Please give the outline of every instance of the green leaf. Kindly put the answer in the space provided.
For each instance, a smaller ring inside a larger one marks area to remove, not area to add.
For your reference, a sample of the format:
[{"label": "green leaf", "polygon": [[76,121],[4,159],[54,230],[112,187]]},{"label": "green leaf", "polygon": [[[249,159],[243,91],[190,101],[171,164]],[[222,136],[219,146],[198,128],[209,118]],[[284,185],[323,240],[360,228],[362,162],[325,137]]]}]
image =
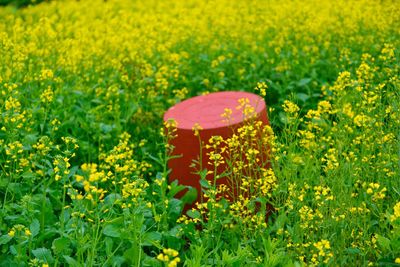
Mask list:
[{"label": "green leaf", "polygon": [[120,194],[112,193],[108,195],[104,198],[104,201],[106,204],[111,206],[112,205],[117,201],[121,199],[122,198]]},{"label": "green leaf", "polygon": [[144,246],[151,246],[157,244],[161,241],[162,237],[162,234],[158,232],[147,232],[143,235],[142,244]]},{"label": "green leaf", "polygon": [[391,257],[385,257],[380,259],[379,259],[377,263],[377,266],[390,267],[390,266],[395,267],[399,267],[399,264],[395,263],[394,262],[395,259]]},{"label": "green leaf", "polygon": [[115,127],[114,125],[110,125],[102,123],[99,124],[101,125],[99,125],[102,132],[105,133],[110,133]]},{"label": "green leaf", "polygon": [[188,209],[187,214],[190,218],[199,219],[200,217],[200,212],[196,210],[189,210]]},{"label": "green leaf", "polygon": [[206,179],[207,174],[208,170],[209,169],[204,169],[198,172],[199,177],[200,175],[200,180]]},{"label": "green leaf", "polygon": [[35,173],[30,172],[26,172],[21,175],[25,180],[30,180],[35,179],[36,175]]},{"label": "green leaf", "polygon": [[383,236],[379,235],[377,237],[377,241],[380,246],[384,249],[389,251],[390,249],[390,243],[391,243],[389,239]]},{"label": "green leaf", "polygon": [[11,254],[15,256],[19,253],[18,252],[14,245],[11,245],[9,248]]},{"label": "green leaf", "polygon": [[[168,214],[169,216],[172,220],[176,220],[180,215],[182,210],[182,201],[178,199],[174,198],[171,198],[169,202]],[[177,216],[176,218],[174,217]]]},{"label": "green leaf", "polygon": [[207,189],[211,187],[211,186],[208,180],[204,179],[200,179],[199,184],[200,182],[201,187]]},{"label": "green leaf", "polygon": [[139,266],[139,262],[138,261],[139,257],[139,253],[141,253],[141,249],[136,242],[132,244],[132,247],[126,250],[125,251],[123,255],[124,259],[128,262],[130,266]]},{"label": "green leaf", "polygon": [[113,225],[106,225],[103,230],[103,234],[110,237],[120,237],[121,235],[121,234],[117,226]]},{"label": "green leaf", "polygon": [[54,240],[53,240],[52,244],[52,248],[55,254],[58,254],[64,251],[69,248],[70,242],[71,241],[67,238],[63,237],[59,238],[58,238]]},{"label": "green leaf", "polygon": [[34,219],[31,223],[29,227],[29,229],[32,235],[32,237],[34,237],[39,234],[40,228],[40,223],[38,219]]},{"label": "green leaf", "polygon": [[163,263],[155,258],[150,257],[146,255],[145,254],[144,259],[141,264],[142,264],[143,267],[160,267],[164,266]]},{"label": "green leaf", "polygon": [[180,250],[181,246],[181,239],[176,236],[178,235],[165,235],[165,240],[167,244],[167,247],[172,248],[176,250]]},{"label": "green leaf", "polygon": [[350,254],[354,254],[352,255],[356,254],[360,254],[361,253],[360,249],[356,248],[346,248],[348,249],[344,250]]},{"label": "green leaf", "polygon": [[[161,157],[158,158],[150,154],[146,155],[151,159],[155,161],[157,163],[162,166],[164,166],[164,163]],[[156,176],[157,178],[157,175]]]},{"label": "green leaf", "polygon": [[174,180],[174,181],[170,183],[171,188],[170,189],[168,193],[169,198],[170,197],[173,197],[178,193],[185,189],[187,187],[183,185],[179,185],[177,180]]},{"label": "green leaf", "polygon": [[289,122],[289,121],[285,113],[283,112],[279,112],[279,120],[284,124],[288,124]]},{"label": "green leaf", "polygon": [[77,267],[81,266],[76,260],[69,256],[64,255],[63,257],[69,266],[73,267]]},{"label": "green leaf", "polygon": [[37,258],[47,263],[53,263],[54,260],[50,250],[46,248],[37,248],[39,249],[32,250],[32,254]]},{"label": "green leaf", "polygon": [[310,78],[305,78],[301,79],[301,80],[297,82],[297,86],[302,87],[306,85],[312,81],[312,79]]},{"label": "green leaf", "polygon": [[112,251],[114,242],[112,238],[108,237],[106,237],[105,240],[105,247],[106,255],[108,256],[112,255]]},{"label": "green leaf", "polygon": [[181,200],[183,203],[184,204],[192,204],[197,198],[198,193],[196,189],[197,188],[191,187],[190,186],[188,190],[185,194],[181,199]]},{"label": "green leaf", "polygon": [[112,219],[108,221],[106,221],[106,224],[115,224],[115,225],[119,224],[123,224],[124,222],[124,217],[122,216],[118,217]]},{"label": "green leaf", "polygon": [[24,143],[27,144],[31,145],[37,142],[38,136],[36,133],[34,134],[29,134],[25,135],[24,139]]},{"label": "green leaf", "polygon": [[297,98],[304,102],[305,103],[310,97],[310,96],[304,93],[297,93]]},{"label": "green leaf", "polygon": [[[126,261],[124,257],[120,256],[115,256],[115,255],[111,257],[110,265],[107,266],[126,266],[127,261]],[[139,266],[138,264],[137,266]]]},{"label": "green leaf", "polygon": [[6,235],[2,235],[0,238],[0,245],[6,244],[13,238],[7,234]]}]

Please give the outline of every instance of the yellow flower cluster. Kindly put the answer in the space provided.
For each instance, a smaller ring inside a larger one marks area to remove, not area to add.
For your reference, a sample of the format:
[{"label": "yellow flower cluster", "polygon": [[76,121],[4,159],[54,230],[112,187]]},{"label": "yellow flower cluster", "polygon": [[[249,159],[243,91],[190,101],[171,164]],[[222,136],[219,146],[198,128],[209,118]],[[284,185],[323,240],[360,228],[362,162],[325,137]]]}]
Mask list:
[{"label": "yellow flower cluster", "polygon": [[45,90],[44,90],[42,94],[40,95],[40,99],[42,103],[47,104],[52,102],[54,97],[54,95],[53,91],[50,86]]},{"label": "yellow flower cluster", "polygon": [[203,130],[203,129],[199,123],[195,123],[193,127],[192,126],[192,131],[193,131],[195,136],[199,136],[200,135],[200,131]]},{"label": "yellow flower cluster", "polygon": [[264,82],[259,82],[255,88],[255,91],[258,91],[261,96],[264,97],[266,96],[266,91],[268,88],[267,84]]},{"label": "yellow flower cluster", "polygon": [[[285,209],[300,227],[302,232],[292,233],[281,228],[279,234],[290,241],[288,249],[308,264],[322,265],[329,262],[331,253],[336,253],[336,249],[320,242],[314,243],[313,236],[324,236],[324,229],[341,227],[345,224],[351,225],[350,230],[341,236],[345,245],[367,253],[372,250],[379,254],[384,253],[381,246],[383,235],[364,228],[363,224],[368,223],[379,213],[379,223],[385,225],[383,218],[387,218],[395,226],[397,221],[400,205],[393,203],[393,196],[398,194],[390,188],[393,181],[397,186],[399,181],[394,182],[393,177],[399,173],[397,148],[398,142],[397,134],[400,123],[398,108],[398,94],[394,92],[400,84],[398,77],[392,70],[399,71],[399,66],[391,61],[397,56],[391,44],[385,44],[380,55],[376,57],[364,53],[358,66],[354,71],[355,75],[348,71],[340,72],[337,79],[331,86],[324,86],[322,90],[324,97],[318,104],[316,109],[308,110],[305,116],[296,118],[288,127],[294,128],[296,135],[285,135],[284,144],[276,144],[279,152],[278,162],[282,167],[277,171],[277,176],[296,173],[296,180],[289,179]],[[287,103],[284,107],[288,117],[293,112],[300,112]],[[311,257],[306,247],[314,244],[315,251]],[[388,202],[393,209],[385,213]],[[319,179],[309,180],[310,175],[314,177],[319,175]],[[389,234],[384,238],[397,239]],[[397,235],[396,229],[392,234]],[[304,183],[298,180],[305,179]],[[300,235],[302,240],[297,240]]]},{"label": "yellow flower cluster", "polygon": [[263,125],[262,121],[251,121],[238,128],[236,132],[229,138],[225,140],[220,137],[212,137],[210,144],[206,145],[206,148],[211,150],[207,155],[215,158],[218,154],[218,162],[209,161],[211,165],[216,163],[218,166],[223,163],[227,162],[231,169],[231,174],[228,178],[230,185],[239,185],[236,190],[239,195],[244,194],[253,194],[266,196],[271,193],[276,184],[276,178],[273,172],[270,168],[270,157],[274,147],[274,137],[271,126]]},{"label": "yellow flower cluster", "polygon": [[16,234],[21,234],[24,236],[22,237],[28,238],[32,235],[31,231],[26,227],[25,226],[20,224],[15,224],[8,232],[8,236],[12,238],[16,237]]},{"label": "yellow flower cluster", "polygon": [[178,251],[175,250],[170,248],[164,248],[162,252],[157,257],[158,260],[165,263],[165,266],[170,267],[176,267],[180,261],[179,255]]},{"label": "yellow flower cluster", "polygon": [[223,155],[224,152],[225,154],[226,148],[222,146],[222,145],[224,141],[222,137],[220,136],[212,136],[209,140],[207,146],[206,144],[206,149],[211,149],[207,154],[209,160],[208,163],[209,165],[214,167],[214,169],[208,171],[208,174],[213,174],[219,166],[224,164],[225,162]]},{"label": "yellow flower cluster", "polygon": [[390,216],[390,220],[393,222],[400,218],[400,202],[397,202],[393,209],[394,211],[393,215]]},{"label": "yellow flower cluster", "polygon": [[323,197],[326,200],[334,200],[334,196],[332,195],[331,190],[329,187],[324,187],[319,185],[314,187],[315,195],[315,199],[317,200],[321,200]]},{"label": "yellow flower cluster", "polygon": [[71,160],[67,157],[64,157],[57,155],[53,161],[54,171],[55,177],[53,178],[57,181],[58,181],[64,176],[69,174],[69,169],[71,165],[70,166],[69,160]]},{"label": "yellow flower cluster", "polygon": [[[378,183],[369,183],[367,188],[366,190],[367,194],[372,195],[373,202],[374,201],[380,200],[385,198],[387,189],[386,187],[381,188],[380,184]],[[366,185],[365,186],[366,188]]]},{"label": "yellow flower cluster", "polygon": [[[253,207],[254,203],[251,203],[249,200],[254,199],[254,195],[251,199],[247,197],[239,196],[234,202],[229,205],[229,214],[234,218],[236,223],[249,230],[259,230],[266,229],[267,225],[266,220],[266,214],[258,212],[258,207]],[[234,225],[232,223],[231,227]]]},{"label": "yellow flower cluster", "polygon": [[32,115],[27,113],[22,106],[20,99],[20,94],[17,84],[10,84],[6,83],[2,85],[12,93],[7,97],[6,91],[2,91],[2,97],[0,97],[0,108],[4,103],[4,112],[2,115],[2,126],[0,130],[6,132],[7,130],[17,132],[23,129],[24,125],[27,121]]},{"label": "yellow flower cluster", "polygon": [[11,143],[6,145],[5,150],[7,156],[11,156],[12,159],[16,159],[18,155],[23,153],[23,146],[21,142],[17,141]]},{"label": "yellow flower cluster", "polygon": [[5,101],[5,110],[7,111],[12,109],[16,111],[20,110],[21,104],[18,100],[19,99],[16,99],[11,96]]},{"label": "yellow flower cluster", "polygon": [[296,117],[298,116],[298,112],[300,109],[296,104],[288,100],[285,100],[283,106],[284,111],[290,115],[294,117]]},{"label": "yellow flower cluster", "polygon": [[[173,151],[173,147],[170,143],[169,141],[177,137],[177,128],[178,124],[176,120],[172,119],[168,119],[170,120],[164,121],[164,127],[160,129],[160,135],[164,137],[165,139],[165,147],[168,152],[169,153],[171,153]],[[193,129],[196,133],[196,130],[199,131],[201,126],[200,125]]]},{"label": "yellow flower cluster", "polygon": [[53,146],[53,143],[48,136],[42,136],[36,143],[31,146],[38,151],[36,152],[43,156],[47,155],[50,151],[52,146]]},{"label": "yellow flower cluster", "polygon": [[[250,100],[247,98],[242,98],[238,100],[239,105],[235,109],[242,110],[243,116],[245,120],[252,119],[254,119],[256,116],[255,108],[254,106],[250,104]],[[225,108],[225,113],[220,116],[225,116],[227,115],[223,115],[228,111]],[[228,116],[230,115],[228,112]]]},{"label": "yellow flower cluster", "polygon": [[233,112],[232,109],[228,108],[225,108],[224,111],[225,112],[221,114],[221,118],[222,117],[224,122],[228,124],[230,124],[232,122],[233,118],[231,116]]},{"label": "yellow flower cluster", "polygon": [[300,216],[300,227],[305,230],[311,231],[317,229],[317,225],[314,223],[317,221],[323,219],[323,215],[318,209],[314,210],[308,206],[304,206],[300,208],[298,212]]},{"label": "yellow flower cluster", "polygon": [[[277,182],[278,182],[274,172],[270,167],[269,169],[263,170],[263,176],[255,181],[255,185],[261,193],[260,195],[262,196],[271,197],[272,193],[277,186]],[[250,191],[250,189],[247,190]]]},{"label": "yellow flower cluster", "polygon": [[[236,224],[247,229],[263,229],[267,227],[266,220],[266,214],[271,211],[265,206],[277,185],[277,178],[274,172],[271,168],[271,153],[275,148],[274,144],[275,138],[271,127],[262,122],[251,119],[255,108],[251,106],[248,99],[244,98],[239,100],[239,104],[238,109],[242,109],[244,118],[246,119],[244,125],[235,130],[231,137],[225,139],[220,136],[212,136],[209,140],[205,147],[208,160],[208,170],[207,174],[210,180],[215,182],[210,184],[212,188],[206,188],[204,195],[205,203],[196,203],[197,211],[201,214],[201,218],[189,218],[185,215],[181,216],[177,221],[186,224],[200,222],[202,218],[206,221],[215,220],[218,212],[230,215],[232,219],[231,223],[224,226],[234,228]],[[223,178],[227,180],[227,184],[217,185],[216,181],[220,178],[221,171],[225,172]],[[229,119],[232,110],[226,109],[222,118]],[[231,203],[227,206],[222,200],[223,198]]]},{"label": "yellow flower cluster", "polygon": [[[94,205],[99,202],[103,202],[108,190],[109,186],[118,187],[125,202],[122,207],[129,207],[134,203],[138,203],[138,201],[145,193],[145,189],[150,185],[141,177],[145,171],[152,166],[145,161],[138,162],[134,157],[134,145],[130,144],[129,140],[131,136],[127,133],[123,133],[120,137],[119,143],[110,151],[104,152],[99,155],[100,163],[85,163],[80,166],[84,175],[75,174],[75,182],[81,185],[84,190],[84,194],[73,188],[69,190],[70,197],[75,200],[89,199]],[[74,139],[64,138],[65,142],[74,146],[72,147],[78,147]]]},{"label": "yellow flower cluster", "polygon": [[322,239],[322,240],[315,243],[312,245],[317,249],[317,253],[315,254],[313,254],[311,261],[313,265],[318,265],[322,263],[323,263],[327,264],[332,257],[333,257],[333,253],[329,250],[331,249],[330,242],[327,240]]}]

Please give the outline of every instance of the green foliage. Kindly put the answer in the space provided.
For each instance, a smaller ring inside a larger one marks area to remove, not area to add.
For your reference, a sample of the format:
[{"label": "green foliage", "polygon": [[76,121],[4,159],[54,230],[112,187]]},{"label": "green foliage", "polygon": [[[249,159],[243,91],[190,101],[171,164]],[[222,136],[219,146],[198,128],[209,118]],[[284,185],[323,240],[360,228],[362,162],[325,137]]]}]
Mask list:
[{"label": "green foliage", "polygon": [[44,1],[45,0],[0,0],[0,6],[3,6],[10,5],[18,7],[18,8],[23,7],[30,5],[38,4]]}]

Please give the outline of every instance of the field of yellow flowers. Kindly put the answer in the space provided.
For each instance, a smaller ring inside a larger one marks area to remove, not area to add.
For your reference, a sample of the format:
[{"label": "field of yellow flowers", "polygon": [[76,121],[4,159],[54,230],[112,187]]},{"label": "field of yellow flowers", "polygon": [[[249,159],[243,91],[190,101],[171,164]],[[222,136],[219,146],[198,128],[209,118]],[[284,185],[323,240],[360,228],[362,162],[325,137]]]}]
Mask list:
[{"label": "field of yellow flowers", "polygon": [[[0,9],[0,266],[347,266],[400,266],[400,4],[396,1],[376,0],[345,1],[311,0],[207,1],[63,0],[45,2],[19,9],[9,6]],[[169,184],[167,163],[173,147],[167,145],[175,132],[173,123],[163,124],[162,116],[169,107],[192,96],[227,90],[239,90],[258,93],[264,96],[268,107],[271,127],[249,120],[232,139],[212,138],[210,144],[231,169],[231,178],[240,182],[243,195],[231,201],[218,197],[223,189],[204,181],[204,173],[198,172],[208,201],[182,215],[182,208],[191,197],[173,198],[183,187],[175,183]],[[260,151],[268,148],[272,153],[270,160],[259,163]],[[266,222],[266,205],[275,209]],[[219,153],[220,146],[225,146],[227,153]]]}]

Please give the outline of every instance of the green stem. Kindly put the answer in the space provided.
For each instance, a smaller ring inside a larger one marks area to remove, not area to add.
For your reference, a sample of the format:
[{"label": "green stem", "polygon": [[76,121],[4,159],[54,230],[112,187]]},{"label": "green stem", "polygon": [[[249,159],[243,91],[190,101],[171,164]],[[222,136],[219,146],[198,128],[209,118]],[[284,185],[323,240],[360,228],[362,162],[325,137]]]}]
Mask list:
[{"label": "green stem", "polygon": [[96,221],[96,227],[97,225],[95,235],[94,242],[92,246],[91,256],[90,258],[90,262],[89,266],[91,266],[93,265],[93,261],[95,253],[96,250],[99,237],[100,224],[99,219],[98,217]]},{"label": "green stem", "polygon": [[106,266],[106,265],[111,258],[117,251],[121,246],[122,246],[123,242],[120,242],[118,246],[116,248],[106,260],[102,265],[102,267]]},{"label": "green stem", "polygon": [[45,186],[43,192],[43,199],[41,209],[41,215],[40,220],[41,232],[44,233],[45,217],[45,211],[46,199],[47,183],[45,183]]},{"label": "green stem", "polygon": [[63,184],[63,197],[62,201],[61,218],[61,223],[60,230],[62,234],[64,231],[64,223],[65,225],[64,218],[65,205],[66,193],[66,186],[64,181]]}]

